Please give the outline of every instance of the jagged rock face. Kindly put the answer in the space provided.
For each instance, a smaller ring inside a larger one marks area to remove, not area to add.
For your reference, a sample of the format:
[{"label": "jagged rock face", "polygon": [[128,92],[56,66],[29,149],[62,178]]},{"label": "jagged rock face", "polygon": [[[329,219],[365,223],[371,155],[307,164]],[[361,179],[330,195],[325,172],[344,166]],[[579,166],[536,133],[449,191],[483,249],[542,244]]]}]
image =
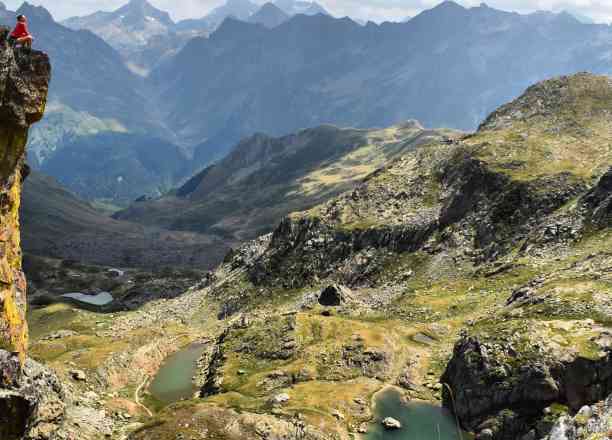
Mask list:
[{"label": "jagged rock face", "polygon": [[[492,261],[507,253],[530,234],[533,226],[587,189],[586,184],[567,173],[539,177],[529,182],[514,180],[495,170],[460,146],[452,146],[437,158],[431,158],[427,149],[417,152],[417,159],[412,163],[410,172],[406,172],[407,164],[403,159],[393,164],[386,170],[389,174],[413,176],[395,187],[380,173],[370,176],[365,183],[351,193],[331,202],[313,215],[285,218],[274,232],[269,250],[250,270],[254,282],[276,284],[280,279],[285,286],[298,287],[306,285],[314,279],[336,276],[340,282],[353,286],[367,284],[367,279],[382,268],[386,252],[405,253],[441,245],[439,237],[448,230],[459,230],[465,236],[460,239],[476,257],[477,262]],[[438,193],[428,193],[428,188],[438,188]],[[347,223],[346,218],[351,216],[356,219]],[[540,191],[544,186],[549,191]],[[377,218],[380,213],[386,218]]]},{"label": "jagged rock face", "polygon": [[566,405],[576,411],[584,405],[603,400],[612,390],[612,360],[608,345],[598,347],[601,351],[591,359],[569,354],[548,356],[533,349],[539,343],[535,337],[527,344],[517,339],[510,341],[506,347],[481,341],[477,338],[469,337],[457,342],[451,360],[442,379],[452,389],[453,395],[446,389],[444,395],[445,404],[453,410],[466,427],[478,433],[489,432],[497,439],[512,440],[533,432],[540,438],[550,431],[551,426],[542,420],[545,408],[554,403]]},{"label": "jagged rock face", "polygon": [[602,176],[598,183],[583,199],[587,212],[591,212],[590,221],[594,226],[603,228],[612,226],[612,168],[610,168],[604,176]]},{"label": "jagged rock face", "polygon": [[[49,439],[56,432],[64,417],[66,395],[61,383],[53,373],[41,365],[29,359],[25,363],[23,367],[23,373],[18,359],[8,352],[0,350],[0,437],[4,440],[41,439]],[[18,383],[14,378],[19,373]]]},{"label": "jagged rock face", "polygon": [[0,348],[19,353],[23,362],[27,346],[27,326],[25,321],[26,303],[26,281],[21,269],[21,251],[20,244],[19,211],[22,181],[24,177],[24,167],[25,149],[29,126],[42,118],[44,112],[50,78],[50,64],[47,55],[36,51],[28,55],[22,53],[16,58],[6,39],[9,30],[0,26],[0,268]]}]

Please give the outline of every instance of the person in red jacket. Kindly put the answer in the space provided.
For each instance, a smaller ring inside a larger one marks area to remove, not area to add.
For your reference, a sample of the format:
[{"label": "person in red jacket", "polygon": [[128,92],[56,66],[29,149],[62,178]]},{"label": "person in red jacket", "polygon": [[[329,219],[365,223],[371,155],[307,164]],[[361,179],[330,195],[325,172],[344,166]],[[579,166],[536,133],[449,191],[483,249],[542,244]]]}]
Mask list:
[{"label": "person in red jacket", "polygon": [[23,47],[27,48],[31,48],[33,39],[32,35],[29,33],[27,25],[27,18],[23,15],[19,15],[17,18],[17,23],[15,28],[10,35],[11,39]]}]

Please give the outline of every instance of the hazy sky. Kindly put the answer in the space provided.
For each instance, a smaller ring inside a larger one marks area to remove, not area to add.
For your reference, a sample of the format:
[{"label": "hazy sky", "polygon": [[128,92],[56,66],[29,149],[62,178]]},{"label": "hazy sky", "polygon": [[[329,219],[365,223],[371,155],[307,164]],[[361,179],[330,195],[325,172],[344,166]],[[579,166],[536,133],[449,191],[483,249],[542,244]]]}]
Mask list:
[{"label": "hazy sky", "polygon": [[[441,0],[319,0],[331,13],[337,16],[343,16],[347,15],[362,19],[371,19],[375,21],[392,20],[399,20],[408,16],[412,16],[423,10],[439,4]],[[566,10],[587,16],[600,22],[612,23],[612,0],[491,0],[486,3],[500,9],[527,12],[538,10],[551,10],[555,11]],[[30,0],[30,3],[44,6],[50,10],[56,18],[61,19],[74,15],[81,15],[98,10],[112,10],[127,2],[127,0]],[[152,4],[162,9],[169,11],[175,20],[190,17],[201,17],[214,7],[224,2],[224,0],[150,0]],[[15,9],[21,4],[23,0],[2,0],[10,9]],[[477,6],[482,1],[478,0],[456,0],[464,6]],[[254,0],[258,3],[262,3],[266,0]]]}]

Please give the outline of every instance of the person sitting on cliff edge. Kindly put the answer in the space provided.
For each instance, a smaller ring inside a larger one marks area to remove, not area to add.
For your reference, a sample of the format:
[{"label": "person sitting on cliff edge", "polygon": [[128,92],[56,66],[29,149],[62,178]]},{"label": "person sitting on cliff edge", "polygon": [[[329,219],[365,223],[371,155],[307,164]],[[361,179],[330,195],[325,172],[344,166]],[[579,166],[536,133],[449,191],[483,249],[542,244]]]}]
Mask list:
[{"label": "person sitting on cliff edge", "polygon": [[10,33],[10,38],[14,44],[18,44],[27,49],[31,49],[32,43],[34,39],[28,30],[27,23],[27,19],[25,15],[18,15],[17,18],[17,23],[15,29]]}]

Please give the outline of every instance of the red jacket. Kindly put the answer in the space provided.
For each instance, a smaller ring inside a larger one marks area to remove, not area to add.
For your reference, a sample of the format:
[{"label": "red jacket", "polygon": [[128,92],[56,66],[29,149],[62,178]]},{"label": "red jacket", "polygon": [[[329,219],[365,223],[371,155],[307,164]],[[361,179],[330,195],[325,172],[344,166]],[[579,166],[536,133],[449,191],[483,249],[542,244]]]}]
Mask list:
[{"label": "red jacket", "polygon": [[27,24],[22,22],[18,22],[15,28],[11,34],[10,34],[13,38],[17,39],[25,37],[30,35],[28,31]]}]

